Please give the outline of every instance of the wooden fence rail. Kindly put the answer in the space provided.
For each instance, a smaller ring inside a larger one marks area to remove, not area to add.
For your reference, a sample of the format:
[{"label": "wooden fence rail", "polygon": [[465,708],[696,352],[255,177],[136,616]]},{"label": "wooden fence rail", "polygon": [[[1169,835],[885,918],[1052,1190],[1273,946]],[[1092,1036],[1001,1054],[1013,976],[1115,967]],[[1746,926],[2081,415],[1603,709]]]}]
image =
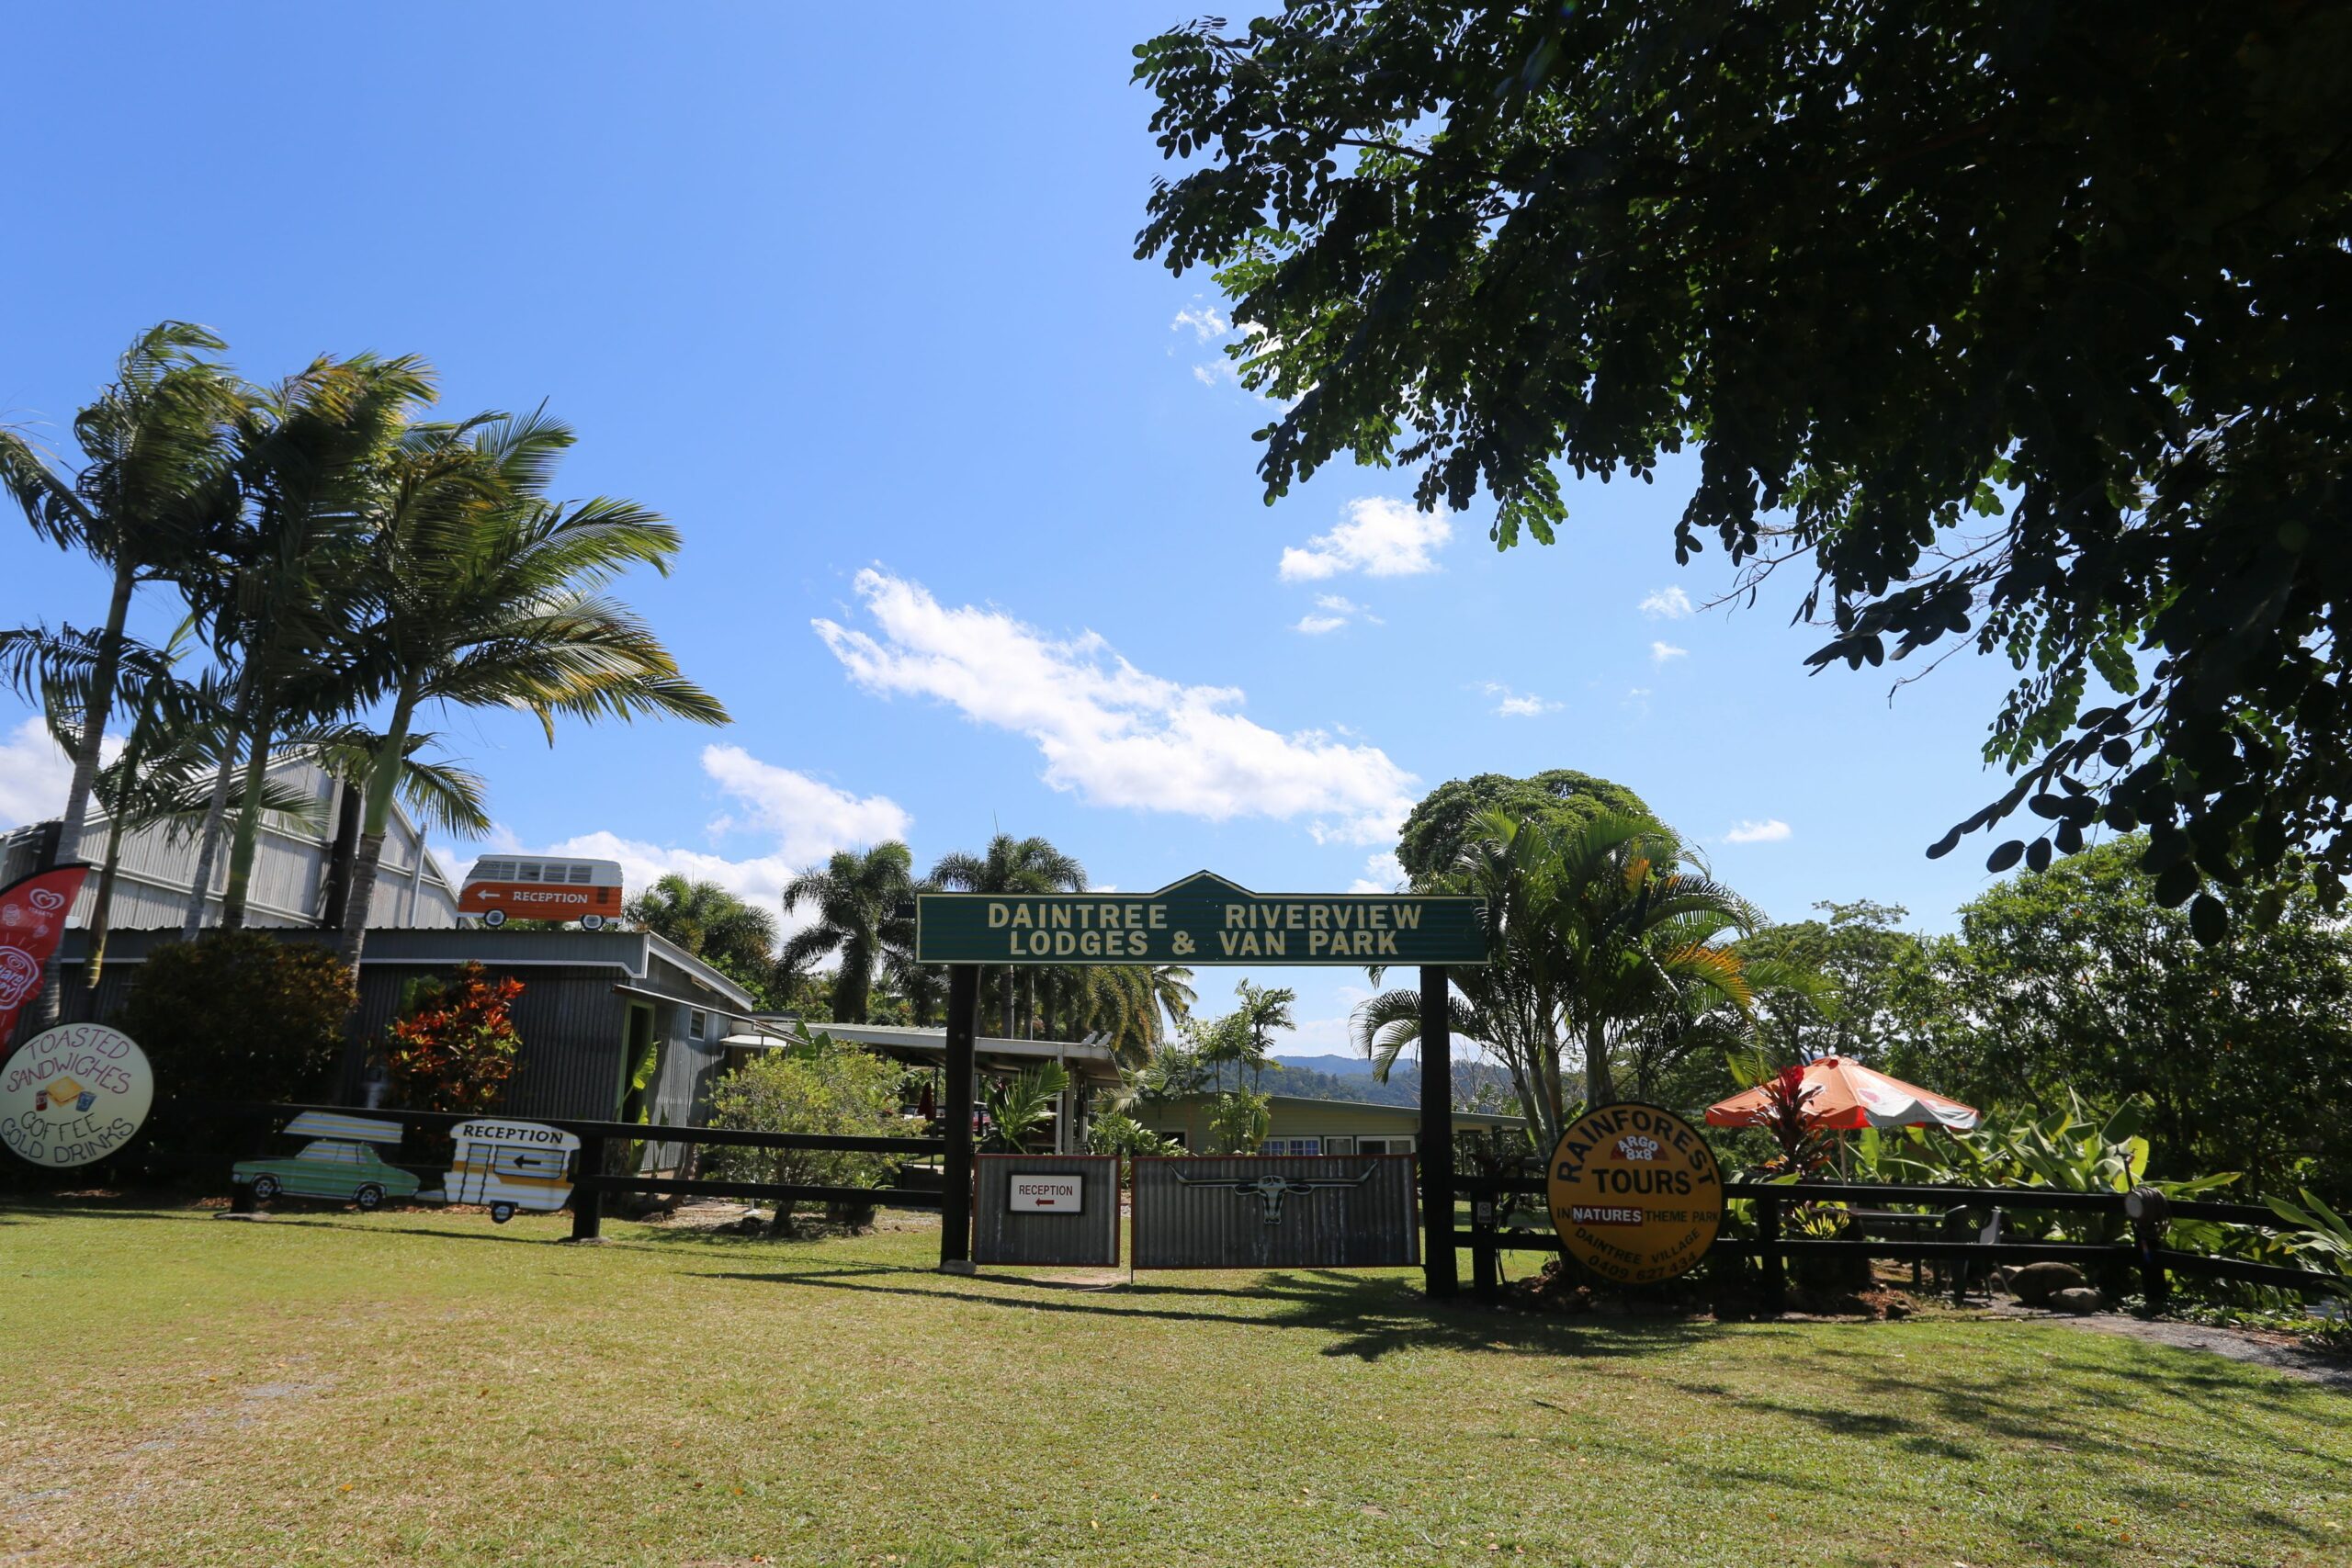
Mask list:
[{"label": "wooden fence rail", "polygon": [[[2144,1298],[2160,1304],[2169,1293],[2169,1276],[2175,1273],[2314,1293],[2331,1289],[2333,1277],[2282,1265],[2177,1250],[2162,1245],[2166,1226],[2174,1219],[2282,1229],[2293,1228],[2266,1206],[2191,1200],[2166,1201],[2161,1219],[2132,1219],[2122,1192],[2078,1192],[2040,1187],[1962,1187],[1944,1184],[1871,1184],[1848,1181],[1726,1181],[1725,1199],[1753,1205],[1757,1235],[1719,1238],[1709,1257],[1758,1260],[1767,1298],[1776,1306],[1786,1297],[1786,1260],[1805,1258],[1935,1259],[1961,1264],[1954,1271],[1954,1300],[1961,1299],[1973,1270],[1967,1265],[2033,1260],[2124,1266],[2138,1269]],[[1966,1216],[1997,1210],[2005,1214],[2098,1212],[2124,1219],[2134,1234],[2130,1243],[1944,1238],[1789,1238],[1781,1234],[1785,1210],[1809,1202],[1866,1203],[1879,1216],[1934,1221],[1950,1228],[1970,1228]],[[1478,1294],[1490,1302],[1499,1295],[1499,1253],[1510,1250],[1558,1251],[1558,1241],[1547,1232],[1505,1230],[1497,1224],[1496,1200],[1507,1196],[1544,1197],[1546,1182],[1540,1175],[1476,1175],[1456,1178],[1455,1190],[1472,1202],[1473,1225],[1454,1233],[1455,1245],[1470,1247]],[[1930,1211],[1915,1216],[1886,1216],[1882,1213],[1889,1204]]]},{"label": "wooden fence rail", "polygon": [[[557,1118],[514,1117],[580,1136],[579,1174],[572,1183],[573,1240],[593,1240],[600,1237],[604,1196],[612,1193],[735,1198],[782,1205],[801,1201],[940,1208],[941,1190],[911,1187],[741,1182],[604,1171],[607,1149],[614,1143],[674,1144],[837,1153],[887,1154],[910,1158],[946,1153],[949,1140],[940,1137],[798,1134]],[[257,1124],[264,1130],[309,1111],[443,1128],[498,1116],[355,1106],[191,1101],[185,1109],[228,1121]],[[250,1190],[240,1189],[234,1200],[241,1208],[251,1208]]]}]

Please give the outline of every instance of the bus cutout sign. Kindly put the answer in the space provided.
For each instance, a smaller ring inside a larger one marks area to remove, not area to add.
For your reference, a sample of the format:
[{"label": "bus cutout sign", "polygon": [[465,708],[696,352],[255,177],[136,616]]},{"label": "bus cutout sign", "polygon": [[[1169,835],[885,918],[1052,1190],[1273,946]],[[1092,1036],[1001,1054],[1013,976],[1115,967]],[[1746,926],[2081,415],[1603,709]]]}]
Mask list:
[{"label": "bus cutout sign", "polygon": [[916,962],[1001,965],[1169,964],[1190,965],[1476,965],[1487,962],[1483,900],[1471,897],[1398,895],[1271,895],[1255,893],[1204,871],[1156,892],[1024,895],[933,893],[916,898]]}]

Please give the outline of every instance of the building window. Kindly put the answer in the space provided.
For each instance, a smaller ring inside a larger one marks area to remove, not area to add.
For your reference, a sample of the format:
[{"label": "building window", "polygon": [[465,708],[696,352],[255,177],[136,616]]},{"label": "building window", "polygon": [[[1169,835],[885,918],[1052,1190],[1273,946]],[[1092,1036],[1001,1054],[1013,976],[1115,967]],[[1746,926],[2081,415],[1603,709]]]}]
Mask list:
[{"label": "building window", "polygon": [[1322,1139],[1316,1137],[1271,1139],[1261,1145],[1261,1153],[1267,1156],[1313,1156],[1322,1155]]},{"label": "building window", "polygon": [[1355,1153],[1355,1139],[1351,1136],[1334,1136],[1324,1139],[1324,1154],[1337,1156],[1351,1155]]},{"label": "building window", "polygon": [[1357,1140],[1357,1152],[1361,1154],[1410,1154],[1413,1150],[1413,1138],[1407,1136],[1361,1137]]},{"label": "building window", "polygon": [[707,1023],[707,1014],[700,1010],[691,1010],[689,1016],[689,1038],[699,1041],[705,1037]]}]

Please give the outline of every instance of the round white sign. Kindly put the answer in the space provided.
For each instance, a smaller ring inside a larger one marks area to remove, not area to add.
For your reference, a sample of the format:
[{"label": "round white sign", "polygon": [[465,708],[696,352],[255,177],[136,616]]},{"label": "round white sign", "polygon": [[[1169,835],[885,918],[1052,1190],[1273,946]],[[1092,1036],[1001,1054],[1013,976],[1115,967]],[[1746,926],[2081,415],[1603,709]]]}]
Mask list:
[{"label": "round white sign", "polygon": [[0,1063],[0,1142],[20,1157],[42,1166],[61,1168],[89,1164],[119,1150],[137,1134],[149,1113],[154,1093],[152,1068],[142,1051],[129,1036],[101,1024],[60,1025],[33,1037]]}]

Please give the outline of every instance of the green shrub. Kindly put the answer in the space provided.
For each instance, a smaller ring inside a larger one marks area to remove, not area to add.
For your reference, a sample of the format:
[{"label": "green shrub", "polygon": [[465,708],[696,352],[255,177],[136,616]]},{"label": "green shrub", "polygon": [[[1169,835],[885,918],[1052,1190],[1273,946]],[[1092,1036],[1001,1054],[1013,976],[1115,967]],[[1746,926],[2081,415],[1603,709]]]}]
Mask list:
[{"label": "green shrub", "polygon": [[180,1175],[207,1170],[252,1151],[220,1147],[217,1124],[174,1105],[177,1100],[306,1101],[329,1093],[356,994],[345,969],[324,948],[281,941],[261,931],[213,931],[190,942],[160,946],[145,961],[118,1023],[146,1052],[156,1076],[157,1108],[142,1157],[135,1145],[133,1168],[141,1175]]},{"label": "green shrub", "polygon": [[154,1066],[159,1097],[183,1095],[228,1100],[279,1101],[303,1099],[327,1090],[356,996],[347,973],[330,952],[308,944],[284,943],[261,931],[209,931],[193,942],[161,946],[146,959],[122,1015],[121,1026],[144,1050]]},{"label": "green shrub", "polygon": [[[717,1084],[708,1124],[732,1130],[878,1136],[918,1135],[921,1125],[899,1115],[900,1066],[868,1052],[837,1046],[820,1033],[821,1048],[766,1051]],[[858,1186],[879,1184],[898,1164],[895,1156],[880,1154],[710,1145],[706,1156],[722,1179],[793,1184]],[[788,1235],[790,1204],[777,1208],[777,1231]]]}]

